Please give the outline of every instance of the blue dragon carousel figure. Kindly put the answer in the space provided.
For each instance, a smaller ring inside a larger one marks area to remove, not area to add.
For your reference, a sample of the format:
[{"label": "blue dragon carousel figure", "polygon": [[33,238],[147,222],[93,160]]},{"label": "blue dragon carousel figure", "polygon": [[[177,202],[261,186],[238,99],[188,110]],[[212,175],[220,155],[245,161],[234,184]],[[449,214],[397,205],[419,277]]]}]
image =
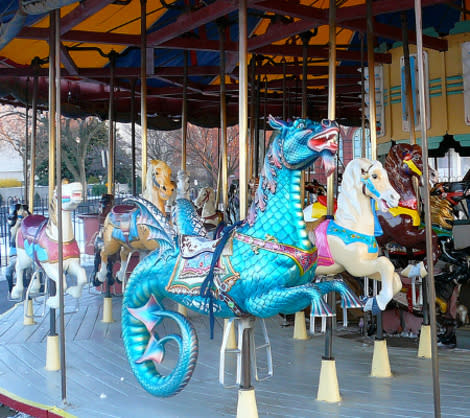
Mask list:
[{"label": "blue dragon carousel figure", "polygon": [[[266,155],[258,189],[248,215],[244,221],[225,228],[220,238],[210,241],[190,201],[184,198],[176,198],[172,225],[164,215],[144,199],[136,198],[131,200],[139,206],[143,220],[150,232],[148,238],[158,242],[158,247],[136,266],[127,284],[122,307],[122,336],[130,365],[138,380],[149,393],[158,396],[171,396],[182,390],[189,381],[197,360],[198,342],[195,330],[189,320],[179,313],[165,309],[161,300],[168,298],[193,310],[210,316],[212,325],[215,316],[224,318],[243,317],[267,318],[279,313],[290,314],[310,306],[316,316],[332,316],[331,308],[324,302],[323,295],[334,290],[341,295],[343,308],[362,307],[361,302],[342,281],[336,280],[314,283],[317,260],[317,250],[308,237],[302,211],[300,190],[301,172],[320,157],[328,174],[332,173],[339,129],[334,122],[325,120],[320,123],[302,119],[287,123],[270,117],[269,122],[277,133]],[[156,368],[176,345],[179,354],[170,371],[164,374]],[[157,331],[163,320],[172,320],[180,332],[159,336]]]}]

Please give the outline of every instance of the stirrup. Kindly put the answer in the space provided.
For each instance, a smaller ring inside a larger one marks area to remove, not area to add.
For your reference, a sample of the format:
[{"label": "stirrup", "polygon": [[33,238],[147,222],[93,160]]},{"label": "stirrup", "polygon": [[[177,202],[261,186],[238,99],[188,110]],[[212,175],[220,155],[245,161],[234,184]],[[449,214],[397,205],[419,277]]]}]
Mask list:
[{"label": "stirrup", "polygon": [[[261,328],[263,336],[264,342],[257,347],[254,334],[255,318],[245,318],[235,317],[229,319],[224,334],[220,350],[219,365],[219,382],[226,388],[233,388],[238,386],[241,382],[242,356],[242,350],[244,330],[250,328],[254,328],[250,335],[250,345],[251,365],[252,373],[257,381],[267,380],[273,376],[273,366],[271,346],[267,331],[266,325],[264,319],[260,319]],[[226,354],[235,354],[237,359],[236,381],[235,384],[226,384],[225,380],[226,370],[225,372]],[[261,349],[265,349],[266,357],[266,372],[261,378],[257,370],[261,370],[257,365],[257,359],[256,352]],[[231,327],[235,325],[235,321],[238,321],[237,349],[227,349],[228,340],[230,335]]]}]

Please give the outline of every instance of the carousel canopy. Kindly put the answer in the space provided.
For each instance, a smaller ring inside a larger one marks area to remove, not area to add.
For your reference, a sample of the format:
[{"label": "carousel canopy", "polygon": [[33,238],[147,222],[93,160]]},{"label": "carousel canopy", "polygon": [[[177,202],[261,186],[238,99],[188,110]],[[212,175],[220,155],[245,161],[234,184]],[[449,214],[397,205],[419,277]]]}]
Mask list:
[{"label": "carousel canopy", "polygon": [[[104,119],[108,117],[109,90],[112,62],[115,62],[115,107],[117,120],[129,122],[132,96],[140,99],[141,34],[141,0],[5,0],[0,3],[0,97],[2,102],[20,105],[31,102],[32,80],[36,75],[39,79],[39,103],[46,109],[48,96],[49,12],[60,7],[60,55],[62,66],[62,113],[71,116],[96,115]],[[146,19],[147,106],[149,126],[161,129],[177,128],[181,122],[185,59],[187,63],[188,121],[204,126],[219,126],[221,47],[225,52],[225,71],[228,123],[237,123],[238,116],[238,2],[234,0],[181,0],[173,1],[143,0]],[[299,115],[301,106],[303,44],[307,45],[307,93],[308,113],[313,119],[327,116],[328,88],[328,0],[248,0],[248,45],[250,68],[250,96],[259,100],[259,117],[269,114],[282,117],[284,103],[290,116]],[[366,17],[366,3],[360,0],[336,0],[337,64],[336,97],[337,115],[345,124],[359,121],[361,104],[360,67],[367,64]],[[391,56],[387,51],[403,39],[402,25],[406,25],[409,42],[416,43],[414,0],[383,0],[372,2],[375,63],[391,63]],[[444,52],[448,46],[445,37],[457,22],[467,19],[466,1],[440,0],[422,0],[424,33],[423,46],[427,48]],[[134,109],[141,109],[138,102]]]}]

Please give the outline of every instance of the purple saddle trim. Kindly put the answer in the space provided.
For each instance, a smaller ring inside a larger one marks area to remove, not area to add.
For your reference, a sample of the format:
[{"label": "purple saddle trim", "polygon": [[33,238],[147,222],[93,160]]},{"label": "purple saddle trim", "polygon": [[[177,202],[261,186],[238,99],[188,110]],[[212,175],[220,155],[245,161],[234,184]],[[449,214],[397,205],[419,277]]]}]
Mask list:
[{"label": "purple saddle trim", "polygon": [[322,222],[315,230],[315,234],[316,240],[315,244],[317,248],[318,254],[318,266],[329,266],[334,264],[334,260],[331,254],[328,243],[327,238],[327,231],[330,221],[329,219]]},{"label": "purple saddle trim", "polygon": [[37,240],[38,233],[38,229],[44,227],[44,222],[47,218],[41,215],[36,215],[32,214],[24,218],[21,225],[21,230],[23,234],[24,238],[26,238],[31,241]]},{"label": "purple saddle trim", "polygon": [[124,204],[122,205],[117,205],[112,208],[112,213],[116,215],[118,217],[123,214],[128,214],[132,212],[137,209],[137,206],[133,205],[130,205]]}]

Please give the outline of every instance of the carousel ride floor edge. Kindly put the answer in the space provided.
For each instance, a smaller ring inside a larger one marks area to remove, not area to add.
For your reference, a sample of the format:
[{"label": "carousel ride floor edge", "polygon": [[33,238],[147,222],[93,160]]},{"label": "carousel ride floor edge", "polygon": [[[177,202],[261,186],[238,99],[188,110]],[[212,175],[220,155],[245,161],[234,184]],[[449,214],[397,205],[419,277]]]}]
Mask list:
[{"label": "carousel ride floor edge", "polygon": [[[4,396],[23,400],[24,405],[39,405],[59,415],[64,414],[85,418],[102,417],[209,417],[236,416],[238,391],[236,387],[227,389],[218,383],[219,349],[222,336],[223,321],[216,320],[214,340],[210,340],[209,318],[193,313],[189,314],[199,336],[199,359],[194,373],[188,385],[180,394],[170,398],[157,398],[144,391],[131,372],[121,338],[120,321],[121,298],[113,297],[113,323],[102,323],[102,296],[85,290],[77,313],[65,315],[67,403],[63,404],[61,398],[61,372],[45,370],[46,342],[49,326],[48,314],[31,326],[23,326],[23,307],[21,303],[0,316],[0,400]],[[280,317],[266,319],[273,354],[274,376],[270,379],[254,383],[259,416],[290,417],[335,416],[344,417],[428,417],[434,414],[431,360],[417,359],[417,350],[413,347],[387,347],[393,378],[370,378],[373,345],[372,339],[342,338],[355,331],[338,328],[332,344],[342,401],[336,404],[316,401],[322,355],[324,350],[324,336],[318,334],[306,341],[292,340],[293,327],[280,328]],[[470,350],[455,349],[439,351],[442,416],[455,417],[470,417]],[[256,326],[255,333],[258,340],[261,336],[260,329]],[[233,368],[226,378],[234,381]],[[266,365],[265,359],[259,358],[262,370]],[[71,298],[66,297],[66,306],[73,305]],[[232,367],[235,362],[232,357],[229,362]]]}]

